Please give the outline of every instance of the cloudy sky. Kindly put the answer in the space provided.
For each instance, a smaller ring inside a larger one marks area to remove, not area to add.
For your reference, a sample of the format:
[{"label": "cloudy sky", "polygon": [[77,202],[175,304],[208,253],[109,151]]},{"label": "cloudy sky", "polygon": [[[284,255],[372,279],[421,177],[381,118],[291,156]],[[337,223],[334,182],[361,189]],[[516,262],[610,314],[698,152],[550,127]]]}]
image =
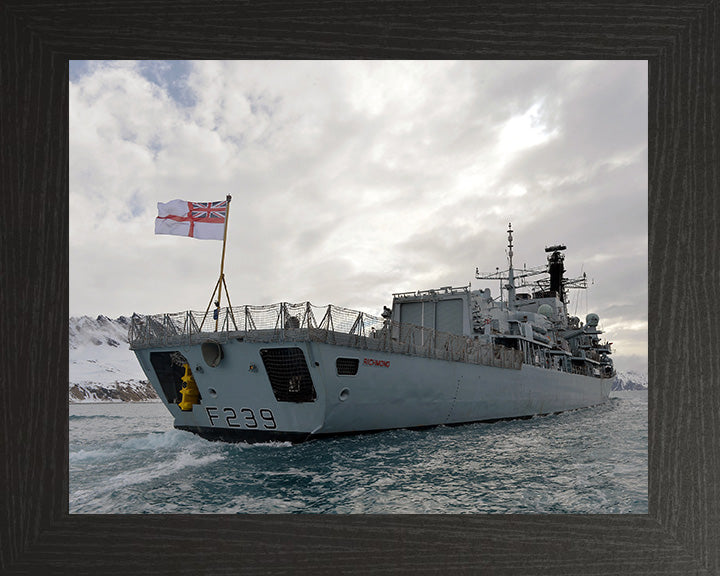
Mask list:
[{"label": "cloudy sky", "polygon": [[589,290],[571,291],[570,311],[581,316],[596,311],[608,339],[614,343],[616,368],[647,370],[647,66],[645,61],[509,61],[394,61],[74,62],[70,64],[70,315],[112,316],[205,309],[219,275],[222,242],[153,234],[158,203],[172,200],[215,201],[232,194],[225,271],[233,305],[309,301],[320,306],[330,303],[377,314],[392,301],[392,293],[448,286],[490,287],[496,296],[498,283],[475,280],[475,267],[487,272],[506,267],[507,223],[515,229],[515,266],[545,264],[544,246],[565,243],[567,276],[588,275]]}]

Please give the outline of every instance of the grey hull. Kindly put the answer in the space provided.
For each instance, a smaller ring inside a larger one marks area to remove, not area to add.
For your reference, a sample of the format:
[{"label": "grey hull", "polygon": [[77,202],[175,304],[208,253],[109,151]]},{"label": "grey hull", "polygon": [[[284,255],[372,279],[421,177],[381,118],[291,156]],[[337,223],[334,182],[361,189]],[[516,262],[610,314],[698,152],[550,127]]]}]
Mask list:
[{"label": "grey hull", "polygon": [[[138,360],[153,386],[173,416],[175,428],[188,430],[208,439],[251,442],[272,440],[298,442],[316,437],[404,428],[419,428],[516,418],[567,411],[599,404],[608,400],[611,382],[609,378],[597,378],[525,364],[518,368],[504,368],[306,341],[265,343],[231,340],[222,344],[222,361],[214,368],[205,361],[199,344],[180,346],[135,349]],[[293,400],[292,391],[281,398],[273,387],[260,350],[286,349],[290,347],[300,349],[312,383],[312,395]],[[181,410],[167,380],[152,362],[151,354],[161,355],[176,351],[184,356],[192,370],[201,397],[188,411]],[[357,373],[344,375],[338,367],[338,358],[357,363]]]}]

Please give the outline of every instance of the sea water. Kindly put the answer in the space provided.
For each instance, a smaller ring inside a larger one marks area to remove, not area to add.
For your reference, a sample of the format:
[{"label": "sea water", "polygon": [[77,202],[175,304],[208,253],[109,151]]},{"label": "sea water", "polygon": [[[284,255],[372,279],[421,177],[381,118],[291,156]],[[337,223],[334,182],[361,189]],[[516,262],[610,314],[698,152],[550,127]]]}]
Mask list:
[{"label": "sea water", "polygon": [[648,449],[647,391],[612,393],[610,402],[596,407],[529,419],[418,430],[398,430],[325,439],[294,445],[289,443],[233,444],[206,441],[188,432],[172,429],[172,418],[161,403],[107,403],[70,405],[70,513],[439,513],[631,513],[648,513]]}]

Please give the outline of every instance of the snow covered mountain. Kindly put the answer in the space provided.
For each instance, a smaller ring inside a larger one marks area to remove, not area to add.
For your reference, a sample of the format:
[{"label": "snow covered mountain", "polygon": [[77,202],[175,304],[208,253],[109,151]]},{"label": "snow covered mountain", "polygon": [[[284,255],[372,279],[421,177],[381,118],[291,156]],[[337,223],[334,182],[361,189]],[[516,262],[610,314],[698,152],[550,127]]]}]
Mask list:
[{"label": "snow covered mountain", "polygon": [[148,382],[128,344],[128,330],[130,319],[122,316],[114,320],[101,315],[94,319],[87,316],[69,318],[69,402],[125,401],[138,401],[157,400],[157,396]]},{"label": "snow covered mountain", "polygon": [[627,371],[625,372],[618,372],[612,387],[612,391],[631,390],[648,390],[648,378],[647,374],[634,371]]}]

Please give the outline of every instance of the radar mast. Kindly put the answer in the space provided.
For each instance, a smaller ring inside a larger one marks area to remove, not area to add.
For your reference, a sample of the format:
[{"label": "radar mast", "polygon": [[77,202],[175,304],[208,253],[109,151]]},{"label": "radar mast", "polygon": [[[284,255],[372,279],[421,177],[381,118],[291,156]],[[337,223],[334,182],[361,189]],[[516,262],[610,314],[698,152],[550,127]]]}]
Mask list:
[{"label": "radar mast", "polygon": [[[516,294],[516,281],[520,280],[522,286],[529,286],[525,278],[547,273],[546,266],[531,268],[524,267],[517,274],[513,266],[513,232],[511,223],[508,224],[508,269],[502,271],[498,269],[493,273],[482,273],[476,267],[476,279],[493,280],[501,280],[500,286],[501,290],[500,298],[502,301],[502,288],[508,292],[508,309],[517,309]],[[507,280],[507,284],[502,284],[502,280]]]},{"label": "radar mast", "polygon": [[513,232],[511,223],[509,223],[508,228],[508,283],[505,287],[508,292],[508,309],[515,309],[515,301],[516,297],[514,272],[512,259],[513,259],[513,242],[512,232]]}]

